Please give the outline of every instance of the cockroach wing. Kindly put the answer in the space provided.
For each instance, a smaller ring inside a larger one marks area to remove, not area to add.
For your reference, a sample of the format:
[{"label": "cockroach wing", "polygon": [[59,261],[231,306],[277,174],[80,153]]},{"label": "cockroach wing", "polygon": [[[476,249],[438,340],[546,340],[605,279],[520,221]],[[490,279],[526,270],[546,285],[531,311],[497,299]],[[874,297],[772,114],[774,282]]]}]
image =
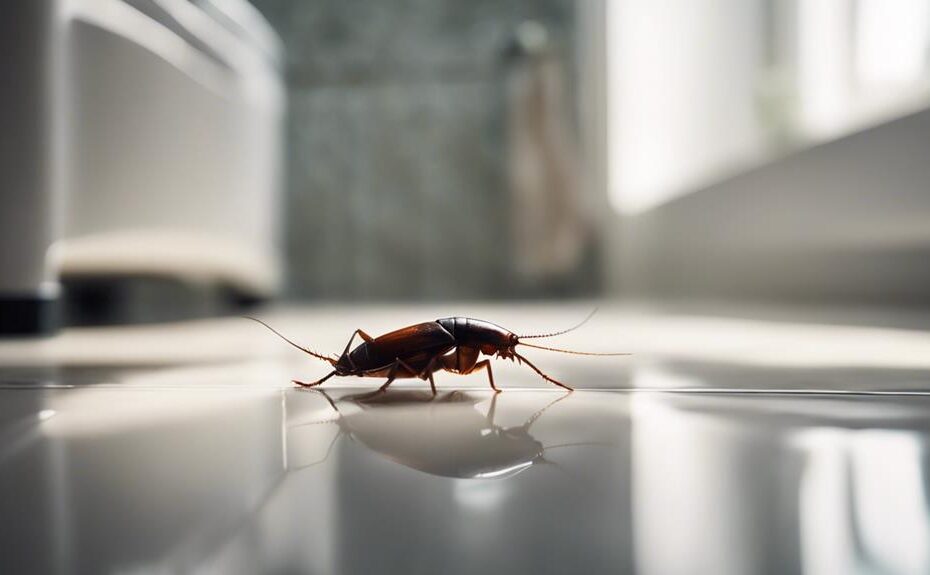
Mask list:
[{"label": "cockroach wing", "polygon": [[373,370],[390,365],[398,358],[417,369],[423,369],[434,356],[444,354],[455,346],[455,340],[452,335],[436,322],[432,321],[409,326],[380,336],[371,341],[360,344],[350,354],[355,365],[362,370]]}]

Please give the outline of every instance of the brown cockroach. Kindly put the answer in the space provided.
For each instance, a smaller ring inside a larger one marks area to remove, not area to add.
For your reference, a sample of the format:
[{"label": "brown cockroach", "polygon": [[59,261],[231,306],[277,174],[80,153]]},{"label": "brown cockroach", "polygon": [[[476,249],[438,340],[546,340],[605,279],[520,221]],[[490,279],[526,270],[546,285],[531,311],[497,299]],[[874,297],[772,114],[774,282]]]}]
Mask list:
[{"label": "brown cockroach", "polygon": [[[295,384],[307,388],[318,386],[334,376],[387,377],[386,381],[377,391],[384,391],[396,378],[418,378],[428,380],[434,395],[436,390],[433,374],[442,370],[465,375],[482,369],[486,370],[491,388],[496,392],[501,391],[495,384],[489,358],[478,362],[481,353],[526,364],[545,380],[570,391],[571,387],[544,373],[515,349],[519,345],[555,352],[579,355],[602,356],[631,355],[627,353],[601,353],[581,352],[524,343],[525,339],[552,337],[570,332],[580,327],[592,317],[596,309],[581,322],[571,328],[554,333],[519,336],[508,330],[487,321],[460,317],[445,318],[413,325],[373,338],[360,329],[354,331],[341,355],[337,358],[328,357],[298,345],[261,320],[249,318],[263,325],[292,346],[332,365],[334,370],[316,382],[309,383],[293,380]],[[349,351],[357,334],[364,342]]]}]

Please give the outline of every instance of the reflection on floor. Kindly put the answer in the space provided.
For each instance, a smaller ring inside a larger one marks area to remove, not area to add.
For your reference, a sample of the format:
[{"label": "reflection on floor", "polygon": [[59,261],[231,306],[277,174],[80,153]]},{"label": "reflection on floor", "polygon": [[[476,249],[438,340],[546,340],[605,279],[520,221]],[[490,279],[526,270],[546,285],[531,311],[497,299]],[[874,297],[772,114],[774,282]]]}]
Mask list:
[{"label": "reflection on floor", "polygon": [[90,388],[4,390],[0,482],[3,522],[0,550],[17,572],[189,571],[362,573],[390,571],[472,573],[476,571],[687,572],[741,573],[762,571],[830,573],[860,571],[916,573],[930,568],[927,455],[930,397],[844,397],[725,393],[515,390],[496,395],[486,391],[396,391],[374,396],[341,389],[323,393],[302,390]]}]

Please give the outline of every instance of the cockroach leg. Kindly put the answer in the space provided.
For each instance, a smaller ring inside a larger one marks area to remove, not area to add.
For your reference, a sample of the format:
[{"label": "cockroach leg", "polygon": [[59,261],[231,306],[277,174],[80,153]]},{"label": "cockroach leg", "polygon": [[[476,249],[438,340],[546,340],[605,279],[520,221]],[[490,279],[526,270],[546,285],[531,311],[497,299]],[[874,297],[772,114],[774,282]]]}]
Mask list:
[{"label": "cockroach leg", "polygon": [[400,366],[407,370],[411,376],[417,376],[417,371],[408,364],[401,359],[396,357],[396,363]]},{"label": "cockroach leg", "polygon": [[573,388],[558,381],[544,373],[531,362],[523,356],[515,352],[514,351],[514,355],[525,363],[545,380],[550,382],[569,391],[574,391]]},{"label": "cockroach leg", "polygon": [[481,369],[486,369],[488,377],[490,386],[496,393],[500,393],[501,391],[495,384],[491,367],[490,360],[486,359],[477,363],[466,373],[473,373]]},{"label": "cockroach leg", "polygon": [[405,362],[399,358],[395,358],[395,362],[393,363],[389,372],[387,381],[379,388],[379,392],[385,391],[391,384],[395,380],[398,369],[398,367],[402,367],[407,370],[409,374],[416,376],[417,372]]},{"label": "cockroach leg", "polygon": [[437,392],[434,380],[434,373],[441,363],[441,354],[435,356],[428,362],[426,368],[418,375],[422,378],[428,378],[431,388],[432,394],[435,396]]},{"label": "cockroach leg", "polygon": [[296,380],[291,381],[301,387],[308,388],[316,387],[320,385],[333,376],[338,372],[334,371],[317,381],[312,383],[303,382]]},{"label": "cockroach leg", "polygon": [[357,335],[361,337],[366,343],[373,341],[373,338],[362,330],[357,328],[350,337],[341,357],[346,357],[353,369],[356,369],[354,362],[349,354],[349,351],[354,340]]},{"label": "cockroach leg", "polygon": [[394,381],[396,373],[396,368],[397,364],[395,363],[388,375],[386,382],[378,388],[377,392],[384,392],[391,384]]}]

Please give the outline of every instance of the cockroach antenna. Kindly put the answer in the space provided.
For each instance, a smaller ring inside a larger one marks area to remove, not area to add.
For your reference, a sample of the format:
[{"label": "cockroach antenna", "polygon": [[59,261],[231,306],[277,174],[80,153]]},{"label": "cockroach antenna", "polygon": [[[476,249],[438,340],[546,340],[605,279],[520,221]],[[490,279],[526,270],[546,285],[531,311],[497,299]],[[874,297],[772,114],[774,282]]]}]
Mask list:
[{"label": "cockroach antenna", "polygon": [[595,356],[626,356],[633,355],[630,353],[597,352],[586,352],[541,346],[519,342],[519,345],[522,345],[538,349],[576,355]]},{"label": "cockroach antenna", "polygon": [[319,354],[297,344],[286,337],[263,321],[251,316],[241,316],[247,319],[249,319],[262,325],[268,329],[280,338],[292,346],[301,351],[312,356],[325,361],[335,366],[336,360]]},{"label": "cockroach antenna", "polygon": [[523,339],[542,338],[552,337],[565,334],[575,330],[579,328],[589,321],[597,312],[599,308],[595,307],[581,322],[574,326],[565,330],[546,334],[523,336],[518,336],[518,344],[533,348],[562,353],[578,355],[597,356],[622,356],[633,355],[629,353],[613,353],[591,352],[584,352],[529,344],[522,341]]},{"label": "cockroach antenna", "polygon": [[519,339],[547,338],[565,334],[575,330],[581,327],[589,321],[597,312],[599,308],[595,307],[580,323],[570,328],[560,331],[546,334],[530,335],[520,335]]}]

